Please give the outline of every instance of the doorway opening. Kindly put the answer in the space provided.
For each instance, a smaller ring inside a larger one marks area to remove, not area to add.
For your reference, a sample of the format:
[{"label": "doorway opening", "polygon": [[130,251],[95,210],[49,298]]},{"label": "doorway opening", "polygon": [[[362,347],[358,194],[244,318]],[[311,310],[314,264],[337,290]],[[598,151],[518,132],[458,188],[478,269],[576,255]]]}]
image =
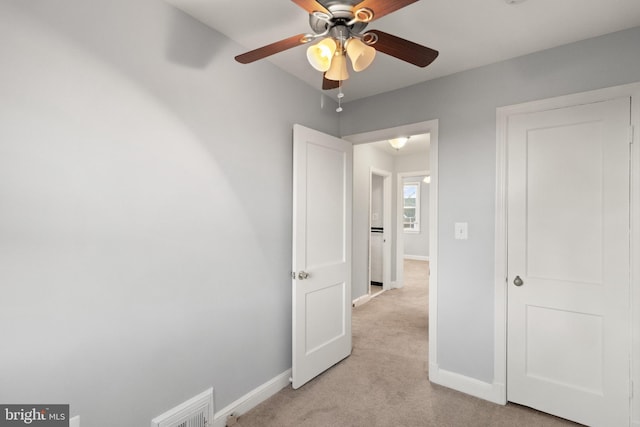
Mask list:
[{"label": "doorway opening", "polygon": [[[354,144],[354,170],[353,263],[352,267],[353,275],[353,301],[355,306],[365,302],[370,298],[369,291],[370,283],[369,274],[369,242],[371,235],[371,218],[369,197],[372,168],[392,172],[392,207],[390,232],[386,234],[391,253],[389,273],[390,277],[389,289],[402,287],[404,280],[404,242],[403,207],[398,201],[401,194],[399,173],[404,173],[429,175],[430,179],[428,197],[428,252],[429,262],[423,265],[428,265],[429,285],[429,359],[431,363],[436,362],[437,324],[437,234],[438,220],[437,216],[438,184],[437,172],[438,120],[432,120],[342,137]],[[408,154],[411,146],[411,142],[397,152],[390,153],[404,158],[401,162],[395,160],[395,156],[381,157],[376,151],[364,149],[377,144],[382,149],[391,149],[388,140],[400,136],[410,136],[415,141],[420,134],[428,139],[428,150],[421,154],[400,156],[398,154]]]},{"label": "doorway opening", "polygon": [[371,167],[370,172],[369,195],[369,227],[370,231],[369,242],[369,253],[368,274],[369,280],[368,297],[374,297],[391,288],[391,257],[392,205],[391,185],[392,176],[391,172]]}]

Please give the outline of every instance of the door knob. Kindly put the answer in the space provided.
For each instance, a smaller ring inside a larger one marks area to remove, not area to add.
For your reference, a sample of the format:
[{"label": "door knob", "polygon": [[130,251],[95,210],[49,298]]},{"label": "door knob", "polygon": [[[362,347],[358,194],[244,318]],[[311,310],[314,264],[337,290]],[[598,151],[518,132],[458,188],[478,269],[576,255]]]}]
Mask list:
[{"label": "door knob", "polygon": [[301,280],[307,279],[309,277],[309,273],[308,273],[304,271],[300,271],[298,274],[298,279]]},{"label": "door knob", "polygon": [[518,276],[516,276],[513,283],[514,283],[515,286],[522,286],[524,283],[522,279]]}]

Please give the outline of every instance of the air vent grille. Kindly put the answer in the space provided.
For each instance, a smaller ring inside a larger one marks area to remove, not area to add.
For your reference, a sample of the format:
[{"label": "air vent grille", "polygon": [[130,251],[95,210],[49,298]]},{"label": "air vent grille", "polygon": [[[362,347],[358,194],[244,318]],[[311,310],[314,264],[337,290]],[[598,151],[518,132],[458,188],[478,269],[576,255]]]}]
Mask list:
[{"label": "air vent grille", "polygon": [[213,397],[213,388],[210,389],[174,408],[153,419],[151,423],[151,427],[213,427],[214,406]]},{"label": "air vent grille", "polygon": [[177,427],[208,427],[208,419],[203,412],[190,416],[189,419],[182,422]]},{"label": "air vent grille", "polygon": [[200,412],[191,416],[186,420],[176,426],[178,427],[209,427],[208,420],[204,412]]}]

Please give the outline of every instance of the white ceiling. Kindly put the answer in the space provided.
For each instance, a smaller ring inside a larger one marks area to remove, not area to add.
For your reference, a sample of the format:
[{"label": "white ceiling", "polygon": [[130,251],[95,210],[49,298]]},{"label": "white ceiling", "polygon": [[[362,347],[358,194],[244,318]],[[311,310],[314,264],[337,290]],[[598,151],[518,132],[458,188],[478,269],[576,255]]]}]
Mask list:
[{"label": "white ceiling", "polygon": [[[420,68],[383,54],[378,54],[373,64],[363,72],[357,73],[350,71],[350,79],[344,84],[345,102],[389,91],[450,74],[561,45],[633,27],[640,25],[640,0],[526,0],[508,4],[506,0],[421,0],[369,24],[368,29],[377,29],[438,50],[441,55],[427,68]],[[166,0],[235,41],[248,51],[297,34],[310,32],[307,13],[290,0]],[[299,46],[264,59],[320,90],[322,75],[308,64],[304,46]],[[327,93],[335,99],[336,89]]]}]

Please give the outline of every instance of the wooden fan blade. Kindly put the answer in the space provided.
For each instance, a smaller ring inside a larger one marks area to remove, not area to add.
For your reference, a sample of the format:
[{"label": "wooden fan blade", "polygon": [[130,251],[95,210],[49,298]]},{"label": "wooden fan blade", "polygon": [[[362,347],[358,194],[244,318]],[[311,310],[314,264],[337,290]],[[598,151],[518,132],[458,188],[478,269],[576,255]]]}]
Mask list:
[{"label": "wooden fan blade", "polygon": [[354,10],[362,8],[369,8],[374,12],[374,16],[373,20],[378,19],[384,16],[411,4],[419,0],[364,0],[355,6],[354,5]]},{"label": "wooden fan blade", "polygon": [[319,11],[331,15],[329,11],[316,0],[291,0],[310,14],[315,11]]},{"label": "wooden fan blade", "polygon": [[341,83],[340,81],[330,80],[323,76],[322,90],[328,90],[335,89],[340,87]]},{"label": "wooden fan blade", "polygon": [[243,64],[247,64],[291,48],[307,43],[307,42],[303,40],[305,34],[301,34],[258,48],[235,57],[236,61],[237,61]]},{"label": "wooden fan blade", "polygon": [[432,63],[438,56],[439,52],[429,48],[384,32],[376,30],[366,32],[375,34],[379,39],[372,45],[376,50],[399,59],[410,63],[420,67],[425,67]]}]

